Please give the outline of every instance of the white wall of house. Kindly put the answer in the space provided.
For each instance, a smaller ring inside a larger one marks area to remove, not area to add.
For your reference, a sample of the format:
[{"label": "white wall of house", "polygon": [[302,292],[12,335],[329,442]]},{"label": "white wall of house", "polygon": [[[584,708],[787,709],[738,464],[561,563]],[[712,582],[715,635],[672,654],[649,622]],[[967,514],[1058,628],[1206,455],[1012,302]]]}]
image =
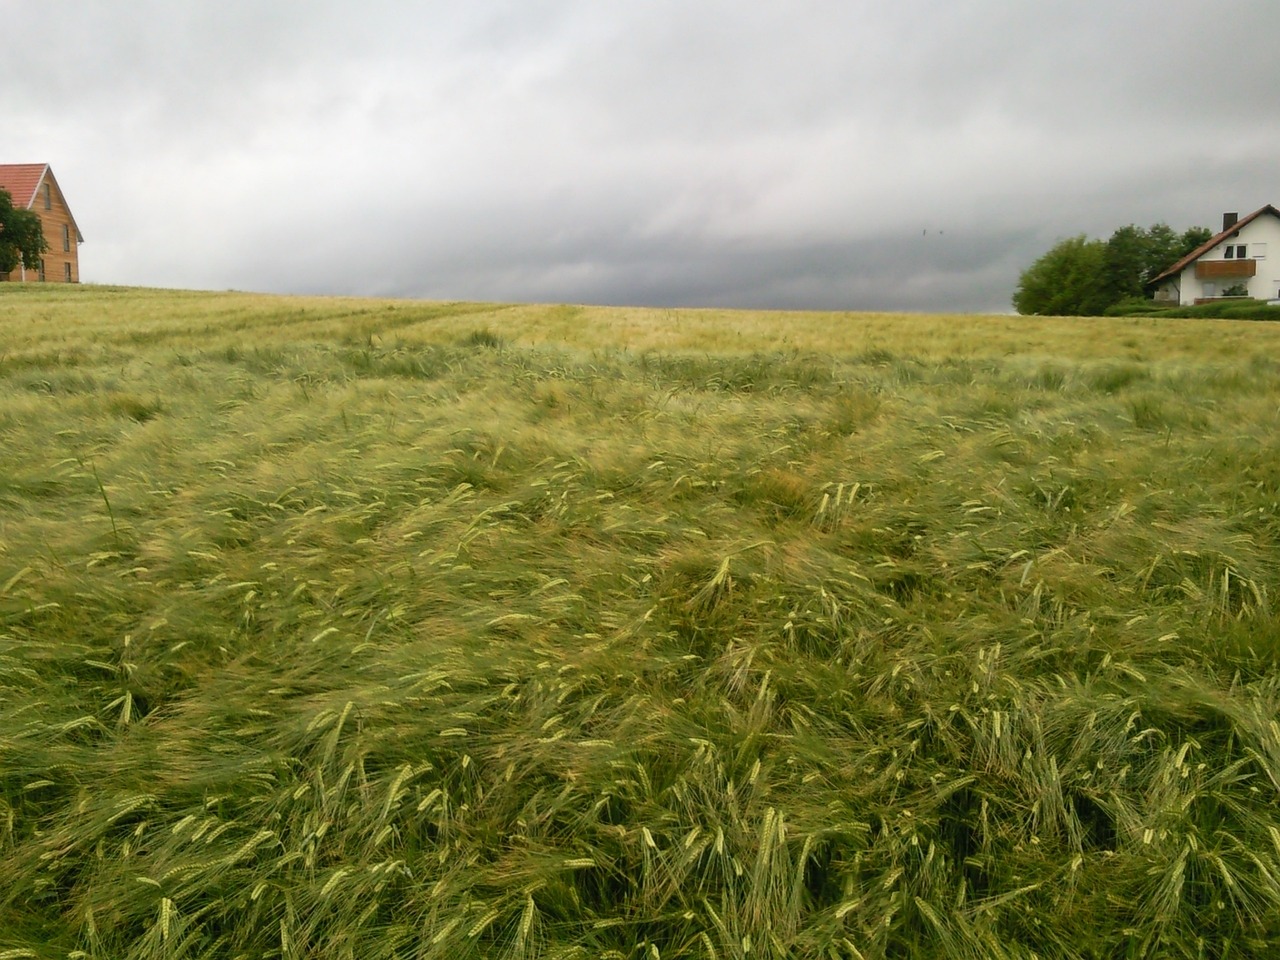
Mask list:
[{"label": "white wall of house", "polygon": [[1161,282],[1153,291],[1153,298],[1157,301],[1168,303],[1181,303],[1180,292],[1182,273]]},{"label": "white wall of house", "polygon": [[1201,280],[1196,277],[1196,262],[1189,264],[1176,279],[1171,278],[1161,283],[1155,294],[1158,299],[1176,299],[1182,305],[1192,305],[1197,299],[1223,296],[1223,291],[1235,284],[1245,283],[1248,297],[1264,300],[1280,298],[1280,219],[1268,213],[1264,213],[1241,229],[1237,235],[1229,236],[1199,258],[1199,262],[1226,259],[1227,246],[1233,247],[1234,259],[1238,259],[1239,245],[1246,245],[1246,256],[1256,262],[1256,274],[1251,278],[1230,279],[1224,278]]}]

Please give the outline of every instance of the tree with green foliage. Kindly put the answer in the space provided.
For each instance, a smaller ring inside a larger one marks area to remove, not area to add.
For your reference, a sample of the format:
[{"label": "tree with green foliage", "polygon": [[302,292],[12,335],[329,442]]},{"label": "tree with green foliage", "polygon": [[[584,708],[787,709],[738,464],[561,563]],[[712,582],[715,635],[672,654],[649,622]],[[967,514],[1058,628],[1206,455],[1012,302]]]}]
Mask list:
[{"label": "tree with green foliage", "polygon": [[1143,296],[1145,281],[1156,273],[1149,273],[1153,242],[1150,232],[1131,224],[1117,229],[1106,242],[1101,279],[1102,294],[1107,306],[1127,298]]},{"label": "tree with green foliage", "polygon": [[1107,241],[1089,240],[1082,235],[1060,242],[1022,274],[1012,304],[1022,314],[1098,315],[1122,300],[1145,297],[1147,282],[1210,238],[1211,232],[1205,228],[1193,227],[1180,234],[1164,223],[1157,223],[1146,229],[1132,224],[1117,228]]},{"label": "tree with green foliage", "polygon": [[1100,314],[1106,305],[1100,283],[1106,258],[1107,246],[1102,240],[1089,240],[1084,234],[1061,241],[1023,272],[1013,299],[1013,306],[1022,314],[1069,316]]},{"label": "tree with green foliage", "polygon": [[1103,283],[1106,296],[1113,304],[1125,298],[1145,297],[1146,283],[1210,238],[1211,234],[1207,228],[1191,228],[1180,235],[1168,225],[1162,222],[1145,229],[1132,224],[1117,229],[1108,241]]},{"label": "tree with green foliage", "polygon": [[0,273],[6,273],[21,265],[31,269],[37,269],[41,255],[47,248],[40,217],[33,211],[14,207],[11,196],[7,191],[0,190]]},{"label": "tree with green foliage", "polygon": [[1187,229],[1180,237],[1180,250],[1174,260],[1178,259],[1188,254],[1211,239],[1213,231],[1205,227],[1193,227]]}]

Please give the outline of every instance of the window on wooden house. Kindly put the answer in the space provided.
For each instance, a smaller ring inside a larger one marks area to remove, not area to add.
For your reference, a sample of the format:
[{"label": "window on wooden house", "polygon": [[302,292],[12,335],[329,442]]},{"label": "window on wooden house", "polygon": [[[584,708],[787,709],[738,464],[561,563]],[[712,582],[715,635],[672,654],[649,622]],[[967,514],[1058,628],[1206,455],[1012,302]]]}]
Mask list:
[{"label": "window on wooden house", "polygon": [[51,200],[51,185],[46,182],[43,186],[44,210],[50,210],[52,205]]},{"label": "window on wooden house", "polygon": [[69,252],[71,248],[70,241],[69,226],[65,224],[62,227],[62,248],[64,252]]},{"label": "window on wooden house", "polygon": [[38,276],[38,280],[42,282],[46,280],[45,259],[41,258],[39,262]]},{"label": "window on wooden house", "polygon": [[72,267],[70,262],[64,262],[64,278],[65,282],[70,283],[72,282]]}]

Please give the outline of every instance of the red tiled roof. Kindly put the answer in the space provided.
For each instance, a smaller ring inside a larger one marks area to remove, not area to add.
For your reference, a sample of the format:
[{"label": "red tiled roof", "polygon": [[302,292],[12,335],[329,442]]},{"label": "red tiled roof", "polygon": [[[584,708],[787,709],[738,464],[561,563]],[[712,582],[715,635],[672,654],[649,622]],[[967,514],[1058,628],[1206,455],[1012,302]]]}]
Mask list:
[{"label": "red tiled roof", "polygon": [[1149,286],[1177,273],[1212,249],[1217,245],[1240,230],[1244,226],[1265,213],[1269,213],[1280,218],[1280,210],[1269,204],[1240,219],[1231,226],[1215,235],[1164,271],[1147,281]]},{"label": "red tiled roof", "polygon": [[[15,207],[22,209],[34,209],[38,191],[42,183],[47,181],[52,183],[52,189],[61,197],[61,190],[48,164],[0,164],[0,190],[8,191]],[[67,213],[75,230],[77,242],[85,241],[68,207]],[[65,196],[61,199],[65,205]]]},{"label": "red tiled roof", "polygon": [[48,167],[48,164],[0,164],[0,189],[7,191],[11,196],[14,206],[21,209],[30,209],[36,198],[36,193]]}]

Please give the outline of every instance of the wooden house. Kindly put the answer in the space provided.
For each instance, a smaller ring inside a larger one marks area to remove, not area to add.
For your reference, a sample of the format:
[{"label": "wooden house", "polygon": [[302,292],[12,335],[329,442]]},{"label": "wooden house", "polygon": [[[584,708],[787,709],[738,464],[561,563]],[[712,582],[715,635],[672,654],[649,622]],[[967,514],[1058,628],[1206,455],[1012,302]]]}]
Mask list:
[{"label": "wooden house", "polygon": [[78,246],[84,240],[48,164],[0,164],[0,189],[9,193],[14,207],[35,211],[40,218],[47,246],[38,268],[33,270],[20,265],[8,274],[0,273],[0,281],[26,282],[37,281],[78,283],[80,278],[78,262]]}]

